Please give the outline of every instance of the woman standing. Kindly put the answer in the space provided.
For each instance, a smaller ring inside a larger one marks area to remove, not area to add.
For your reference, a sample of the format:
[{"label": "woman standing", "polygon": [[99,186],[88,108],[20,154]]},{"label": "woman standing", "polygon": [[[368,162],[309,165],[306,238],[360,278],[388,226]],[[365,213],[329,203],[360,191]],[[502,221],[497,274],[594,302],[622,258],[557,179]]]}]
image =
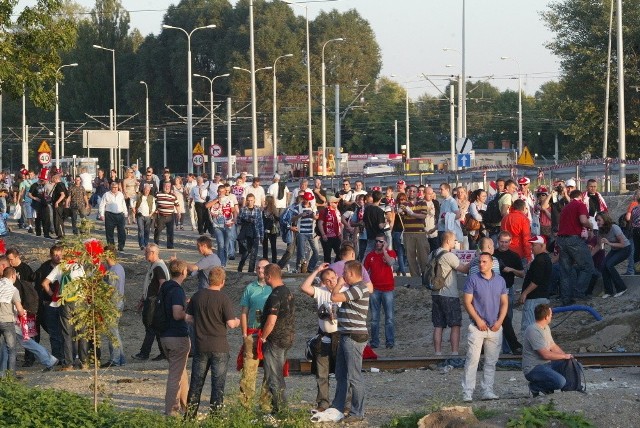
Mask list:
[{"label": "woman standing", "polygon": [[461,227],[463,231],[463,235],[468,239],[463,239],[461,243],[461,249],[466,250],[470,248],[468,232],[466,230],[464,226],[464,222],[466,215],[469,210],[470,203],[468,197],[467,189],[461,186],[460,186],[455,189],[455,195],[456,201],[458,205],[460,216]]},{"label": "woman standing", "polygon": [[279,234],[279,222],[278,211],[275,205],[275,198],[271,195],[267,195],[265,199],[265,207],[262,214],[264,229],[264,235],[262,240],[263,252],[263,258],[268,259],[269,245],[271,245],[272,263],[277,263],[277,258],[276,239]]},{"label": "woman standing", "polygon": [[125,173],[125,177],[122,182],[122,187],[128,212],[127,215],[127,224],[132,224],[131,214],[135,205],[136,199],[136,193],[139,186],[137,181],[135,178],[133,169],[128,168]]},{"label": "woman standing", "polygon": [[177,199],[178,205],[176,209],[176,218],[177,226],[180,230],[184,230],[183,223],[183,218],[186,211],[185,206],[185,202],[186,190],[183,184],[182,177],[176,175],[175,179],[175,183],[172,190]]},{"label": "woman standing", "polygon": [[631,250],[629,241],[625,236],[621,229],[618,225],[614,224],[610,216],[607,212],[598,212],[595,217],[599,229],[598,232],[599,242],[602,249],[606,245],[610,247],[610,250],[606,256],[603,264],[602,271],[603,283],[605,291],[603,298],[614,297],[618,297],[622,295],[626,292],[626,286],[616,268],[616,266],[626,260]]},{"label": "woman standing", "polygon": [[468,213],[472,219],[478,221],[481,225],[479,230],[468,231],[469,249],[475,250],[477,247],[477,241],[482,237],[486,235],[486,230],[483,224],[483,215],[487,208],[486,200],[487,198],[487,192],[483,189],[478,189],[471,193],[469,200]]}]

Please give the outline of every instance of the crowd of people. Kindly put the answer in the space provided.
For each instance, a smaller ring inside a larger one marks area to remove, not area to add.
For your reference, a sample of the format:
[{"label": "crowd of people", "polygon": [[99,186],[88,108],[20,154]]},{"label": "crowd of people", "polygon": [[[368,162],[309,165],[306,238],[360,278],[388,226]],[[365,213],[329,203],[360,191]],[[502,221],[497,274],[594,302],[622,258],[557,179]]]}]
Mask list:
[{"label": "crowd of people", "polygon": [[[622,296],[627,290],[616,266],[628,262],[627,273],[637,273],[640,244],[640,191],[629,208],[615,223],[594,179],[587,182],[587,191],[578,190],[573,178],[531,190],[528,177],[495,181],[495,193],[442,183],[439,187],[409,185],[400,179],[394,187],[365,189],[363,181],[343,180],[337,193],[325,189],[321,180],[301,180],[296,189],[289,189],[276,173],[270,186],[263,188],[257,176],[248,184],[243,172],[232,184],[219,177],[189,174],[184,181],[165,170],[160,178],[149,168],[142,174],[132,167],[121,180],[113,170],[107,179],[103,171],[87,184],[84,172],[65,183],[59,173],[22,171],[17,198],[23,205],[22,227],[48,237],[64,238],[64,220],[71,216],[73,234],[79,233],[77,219],[89,215],[92,205],[105,225],[106,240],[114,255],[125,248],[125,224],[137,223],[139,246],[149,264],[138,305],[144,317],[160,294],[170,320],[163,332],[144,322],[145,338],[133,360],[149,360],[154,341],[160,350],[154,360],[169,360],[164,413],[195,418],[208,369],[212,372],[211,410],[222,407],[229,356],[228,329],[240,327],[243,338],[240,401],[247,406],[256,400],[256,379],[260,360],[265,370],[259,402],[265,413],[276,415],[287,407],[285,379],[287,353],[294,341],[295,298],[283,281],[284,271],[309,274],[299,289],[317,303],[318,331],[310,345],[317,388],[315,411],[319,417],[338,414],[356,422],[364,418],[365,386],[361,371],[363,353],[367,345],[375,349],[384,344],[389,350],[395,346],[394,289],[398,277],[422,278],[435,263],[443,285],[431,292],[434,353],[441,356],[444,331],[450,328],[450,355],[459,355],[463,308],[468,313],[467,352],[462,387],[463,401],[473,401],[478,363],[484,348],[482,399],[499,399],[493,387],[495,366],[500,353],[523,354],[523,369],[533,395],[551,392],[563,385],[555,360],[572,358],[554,343],[548,327],[551,317],[550,298],[555,295],[564,306],[590,299],[599,276],[604,284],[603,298]],[[50,258],[34,272],[20,260],[20,252],[12,247],[0,260],[0,326],[6,350],[1,369],[15,372],[17,342],[26,348],[25,365],[33,365],[36,358],[49,370],[59,364],[61,371],[87,365],[87,342],[74,340],[73,303],[59,303],[60,264],[63,248],[57,244],[50,248]],[[160,254],[160,233],[166,229],[166,249],[174,246],[174,229],[183,229],[186,216],[200,236],[195,244],[202,258],[194,265],[172,257],[167,266]],[[257,278],[246,286],[240,302],[231,302],[224,292],[227,262],[239,256],[237,271],[256,272]],[[29,341],[16,340],[13,319],[26,313],[49,333],[51,353],[40,345],[38,334]],[[126,272],[116,260],[109,259],[106,268],[114,273],[112,286],[123,296]],[[110,347],[105,367],[125,365],[122,345]],[[197,276],[198,292],[188,300],[181,283],[190,275]],[[522,305],[522,319],[518,335],[512,322],[514,305]],[[476,250],[470,263],[462,263],[455,250]],[[329,394],[330,373],[336,373],[335,397]],[[287,247],[278,260],[277,239],[282,239]],[[520,293],[515,292],[515,277],[524,278]],[[186,371],[189,354],[193,356],[190,382]],[[468,274],[463,286],[459,287],[457,273]],[[234,314],[234,303],[240,303],[240,317]],[[384,313],[384,329],[380,330],[381,309]]]}]

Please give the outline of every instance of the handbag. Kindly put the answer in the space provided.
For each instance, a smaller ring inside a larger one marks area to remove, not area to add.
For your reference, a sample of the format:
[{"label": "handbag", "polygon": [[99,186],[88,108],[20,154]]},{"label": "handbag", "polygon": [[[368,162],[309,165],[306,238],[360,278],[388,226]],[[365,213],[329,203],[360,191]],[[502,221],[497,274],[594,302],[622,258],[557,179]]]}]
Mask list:
[{"label": "handbag", "polygon": [[469,232],[474,231],[480,230],[481,228],[481,222],[480,222],[474,218],[473,217],[469,212],[465,216],[464,225],[464,229]]},{"label": "handbag", "polygon": [[15,207],[15,209],[13,217],[14,220],[19,220],[22,216],[22,209],[20,204],[16,204]]}]

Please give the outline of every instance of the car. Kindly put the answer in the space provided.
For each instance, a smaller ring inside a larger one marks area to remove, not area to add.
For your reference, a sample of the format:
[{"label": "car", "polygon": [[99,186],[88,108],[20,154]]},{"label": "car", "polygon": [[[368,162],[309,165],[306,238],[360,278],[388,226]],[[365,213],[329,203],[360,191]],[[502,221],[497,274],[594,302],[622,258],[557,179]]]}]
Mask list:
[{"label": "car", "polygon": [[396,169],[395,165],[388,163],[377,163],[371,162],[365,164],[363,168],[363,173],[366,175],[370,175],[390,173],[395,173]]}]

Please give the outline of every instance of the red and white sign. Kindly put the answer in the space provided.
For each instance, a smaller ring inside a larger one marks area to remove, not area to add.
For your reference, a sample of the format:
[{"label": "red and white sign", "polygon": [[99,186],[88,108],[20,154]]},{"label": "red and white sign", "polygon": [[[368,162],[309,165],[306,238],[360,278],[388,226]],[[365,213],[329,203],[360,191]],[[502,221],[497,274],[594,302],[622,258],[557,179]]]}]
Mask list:
[{"label": "red and white sign", "polygon": [[210,155],[214,157],[220,157],[222,154],[222,148],[220,145],[216,144],[210,146],[209,151]]},{"label": "red and white sign", "polygon": [[473,250],[452,250],[452,251],[459,259],[461,263],[470,263],[471,261],[474,257],[477,251]]},{"label": "red and white sign", "polygon": [[42,165],[46,165],[50,163],[51,159],[51,154],[47,152],[42,152],[38,154],[38,162]]},{"label": "red and white sign", "polygon": [[200,154],[195,154],[192,159],[194,167],[195,166],[202,166],[204,163],[204,156]]}]

